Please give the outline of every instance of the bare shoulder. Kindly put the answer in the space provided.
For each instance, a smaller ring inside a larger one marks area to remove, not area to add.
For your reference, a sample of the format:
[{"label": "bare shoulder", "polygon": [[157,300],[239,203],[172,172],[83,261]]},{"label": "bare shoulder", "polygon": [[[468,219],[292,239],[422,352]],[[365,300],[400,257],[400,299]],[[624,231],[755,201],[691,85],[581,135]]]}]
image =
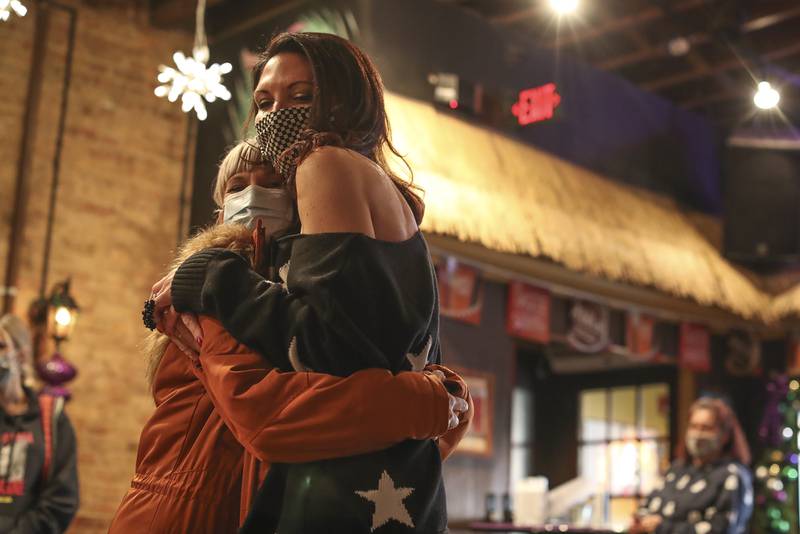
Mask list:
[{"label": "bare shoulder", "polygon": [[346,149],[335,147],[323,147],[311,153],[297,168],[296,175],[297,200],[300,218],[304,233],[343,232],[356,232],[374,236],[374,232],[371,219],[366,184],[371,165],[368,160]]},{"label": "bare shoulder", "polygon": [[364,157],[349,149],[335,146],[322,146],[312,151],[302,162],[300,166],[331,165],[335,165],[344,167],[353,166],[360,166],[368,163]]},{"label": "bare shoulder", "polygon": [[365,174],[377,171],[370,161],[350,150],[343,148],[330,146],[326,146],[317,149],[307,156],[298,167],[296,176],[299,188],[301,186],[300,182],[307,182],[334,181],[340,187],[355,186],[364,181]]}]

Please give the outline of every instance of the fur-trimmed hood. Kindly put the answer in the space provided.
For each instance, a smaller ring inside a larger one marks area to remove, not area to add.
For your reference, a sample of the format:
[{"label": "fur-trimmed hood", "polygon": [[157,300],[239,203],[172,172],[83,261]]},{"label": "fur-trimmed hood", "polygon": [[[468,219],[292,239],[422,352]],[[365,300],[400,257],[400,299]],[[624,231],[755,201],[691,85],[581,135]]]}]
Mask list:
[{"label": "fur-trimmed hood", "polygon": [[[223,224],[212,226],[203,230],[194,236],[186,240],[179,248],[175,258],[169,266],[167,272],[173,271],[192,255],[203,250],[211,248],[224,248],[235,251],[253,260],[255,246],[253,232],[243,225],[239,224]],[[145,338],[143,350],[148,363],[147,370],[148,384],[152,387],[155,374],[169,343],[169,338],[157,331],[153,331]]]}]

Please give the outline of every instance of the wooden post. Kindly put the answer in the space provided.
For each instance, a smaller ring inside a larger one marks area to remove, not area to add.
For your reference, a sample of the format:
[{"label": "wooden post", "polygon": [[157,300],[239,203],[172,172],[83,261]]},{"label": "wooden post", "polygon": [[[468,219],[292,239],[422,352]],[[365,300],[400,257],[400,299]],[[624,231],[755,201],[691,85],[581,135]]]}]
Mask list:
[{"label": "wooden post", "polygon": [[696,377],[693,371],[679,367],[678,372],[677,399],[677,412],[676,416],[677,426],[677,431],[673,438],[673,447],[676,447],[685,437],[688,424],[689,410],[697,395]]},{"label": "wooden post", "polygon": [[23,121],[22,140],[18,159],[9,236],[9,244],[3,292],[3,313],[9,313],[13,311],[19,267],[19,249],[22,241],[25,224],[25,218],[29,194],[29,185],[27,179],[31,163],[43,78],[44,60],[47,28],[49,19],[49,5],[45,2],[37,4],[31,11],[35,21],[31,66],[28,79],[28,88]]}]

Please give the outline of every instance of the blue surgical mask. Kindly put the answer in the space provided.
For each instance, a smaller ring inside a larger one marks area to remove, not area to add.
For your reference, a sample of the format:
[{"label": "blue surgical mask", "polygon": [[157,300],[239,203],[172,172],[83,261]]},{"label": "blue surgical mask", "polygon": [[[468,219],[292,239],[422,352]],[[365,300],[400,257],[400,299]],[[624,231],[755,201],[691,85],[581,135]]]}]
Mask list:
[{"label": "blue surgical mask", "polygon": [[15,402],[21,401],[24,396],[22,370],[20,362],[20,354],[17,350],[12,339],[4,330],[0,328],[0,338],[3,342],[3,347],[0,351],[0,394],[6,401]]},{"label": "blue surgical mask", "polygon": [[285,229],[291,224],[293,217],[293,203],[285,188],[267,188],[256,185],[250,185],[241,191],[226,194],[223,206],[223,222],[228,223],[239,223],[254,229],[257,219],[261,220],[267,236]]}]

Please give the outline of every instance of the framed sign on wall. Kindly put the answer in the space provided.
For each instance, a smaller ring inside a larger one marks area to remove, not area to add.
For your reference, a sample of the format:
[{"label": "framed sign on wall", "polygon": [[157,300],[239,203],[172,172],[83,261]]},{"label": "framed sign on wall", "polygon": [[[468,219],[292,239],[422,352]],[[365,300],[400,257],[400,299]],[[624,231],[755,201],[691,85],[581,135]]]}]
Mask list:
[{"label": "framed sign on wall", "polygon": [[473,400],[474,414],[471,426],[457,447],[455,452],[483,456],[491,456],[493,452],[494,402],[494,374],[463,368],[454,368],[466,382]]}]

